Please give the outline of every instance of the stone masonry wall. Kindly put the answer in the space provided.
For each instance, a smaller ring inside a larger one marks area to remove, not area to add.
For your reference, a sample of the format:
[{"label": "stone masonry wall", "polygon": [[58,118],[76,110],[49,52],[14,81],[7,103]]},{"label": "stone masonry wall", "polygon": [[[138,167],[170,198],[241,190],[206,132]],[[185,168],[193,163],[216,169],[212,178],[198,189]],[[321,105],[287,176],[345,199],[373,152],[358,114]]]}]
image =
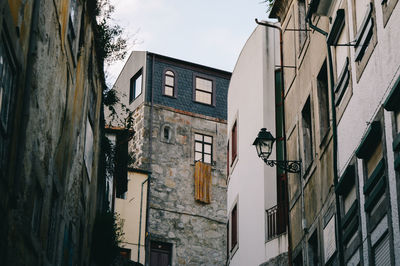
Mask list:
[{"label": "stone masonry wall", "polygon": [[[148,136],[150,128],[150,105],[142,105],[136,121],[135,130],[139,133],[136,137],[140,144],[136,144],[136,149],[142,148],[142,152],[138,151],[135,165],[140,168],[150,170],[152,175],[149,221],[149,229],[151,240],[161,241],[173,244],[173,265],[224,265],[226,258],[226,145],[225,141],[227,132],[225,123],[218,122],[214,119],[207,119],[178,111],[171,108],[155,105],[153,111],[152,149],[151,164],[149,156],[149,141]],[[211,204],[202,204],[194,200],[194,136],[196,132],[213,136],[213,159],[216,163],[212,168],[212,187]],[[164,126],[171,127],[171,137],[169,141],[163,140],[161,132]],[[144,114],[144,121],[138,118]]]}]

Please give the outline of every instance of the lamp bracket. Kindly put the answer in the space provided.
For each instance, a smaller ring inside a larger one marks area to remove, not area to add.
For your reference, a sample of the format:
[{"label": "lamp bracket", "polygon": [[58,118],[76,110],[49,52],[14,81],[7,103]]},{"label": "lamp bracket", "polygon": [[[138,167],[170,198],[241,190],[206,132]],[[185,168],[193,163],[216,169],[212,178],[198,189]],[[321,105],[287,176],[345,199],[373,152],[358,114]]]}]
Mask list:
[{"label": "lamp bracket", "polygon": [[276,160],[272,160],[264,159],[264,162],[268,165],[272,167],[276,165],[279,168],[291,173],[300,173],[301,171],[301,161],[290,161]]}]

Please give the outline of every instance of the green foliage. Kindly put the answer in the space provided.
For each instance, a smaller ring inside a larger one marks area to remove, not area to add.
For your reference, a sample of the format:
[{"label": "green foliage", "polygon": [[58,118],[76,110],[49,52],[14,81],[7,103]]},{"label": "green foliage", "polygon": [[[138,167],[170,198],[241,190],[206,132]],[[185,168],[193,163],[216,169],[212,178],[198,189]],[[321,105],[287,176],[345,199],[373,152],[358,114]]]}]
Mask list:
[{"label": "green foliage", "polygon": [[96,51],[100,66],[103,68],[104,62],[111,63],[115,61],[122,60],[126,56],[127,50],[127,40],[123,36],[123,31],[122,27],[112,22],[111,16],[114,11],[114,6],[110,4],[110,0],[89,0],[88,3],[89,11],[93,18],[95,38]]},{"label": "green foliage", "polygon": [[274,5],[275,0],[263,0],[262,3],[266,3],[268,7],[268,11],[270,11],[272,9],[273,3]]},{"label": "green foliage", "polygon": [[93,230],[92,249],[92,256],[97,265],[104,266],[109,266],[115,260],[119,253],[119,245],[123,240],[124,234],[122,230],[123,225],[122,221],[119,216],[115,214],[110,211],[107,211],[102,213],[98,213],[96,217]]}]

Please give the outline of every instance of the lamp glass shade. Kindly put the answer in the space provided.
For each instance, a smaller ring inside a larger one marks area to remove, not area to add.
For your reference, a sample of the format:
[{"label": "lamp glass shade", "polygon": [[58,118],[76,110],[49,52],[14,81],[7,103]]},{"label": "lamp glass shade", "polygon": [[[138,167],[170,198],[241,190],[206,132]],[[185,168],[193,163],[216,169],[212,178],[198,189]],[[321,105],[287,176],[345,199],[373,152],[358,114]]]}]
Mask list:
[{"label": "lamp glass shade", "polygon": [[257,153],[260,158],[264,159],[268,159],[270,155],[272,152],[273,144],[275,140],[271,133],[264,128],[262,129],[261,129],[258,135],[253,144],[254,145],[256,146]]}]

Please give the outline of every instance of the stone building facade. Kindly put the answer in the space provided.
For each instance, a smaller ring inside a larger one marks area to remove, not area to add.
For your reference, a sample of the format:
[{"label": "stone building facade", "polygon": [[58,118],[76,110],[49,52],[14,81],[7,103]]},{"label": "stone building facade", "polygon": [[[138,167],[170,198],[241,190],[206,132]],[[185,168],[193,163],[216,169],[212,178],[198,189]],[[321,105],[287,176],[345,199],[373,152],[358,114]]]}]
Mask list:
[{"label": "stone building facade", "polygon": [[270,17],[279,19],[283,33],[284,66],[285,92],[286,128],[288,159],[302,159],[303,170],[300,176],[291,175],[289,179],[290,235],[292,261],[294,265],[398,265],[400,253],[399,230],[399,112],[400,106],[399,51],[395,48],[399,41],[398,27],[400,12],[398,1],[348,0],[329,1],[325,0],[283,0],[274,2]]},{"label": "stone building facade", "polygon": [[[114,86],[115,90],[126,97],[120,99],[133,110],[133,127],[135,134],[129,145],[129,151],[132,152],[133,160],[131,167],[150,171],[150,183],[147,214],[146,264],[163,265],[161,260],[169,265],[224,265],[226,258],[226,145],[227,91],[231,73],[151,53],[134,51],[131,55]],[[195,201],[195,184],[194,180],[195,160],[202,160],[212,167],[211,202],[208,204]],[[203,145],[203,149],[196,148],[195,142]],[[203,89],[203,98],[199,98],[199,89]]]},{"label": "stone building facade", "polygon": [[1,115],[0,142],[0,265],[89,265],[92,230],[96,211],[103,204],[97,204],[102,201],[101,185],[103,181],[99,169],[102,128],[102,93],[104,86],[102,66],[99,66],[95,51],[92,9],[96,1],[56,0],[11,0],[0,2],[0,111]]}]

